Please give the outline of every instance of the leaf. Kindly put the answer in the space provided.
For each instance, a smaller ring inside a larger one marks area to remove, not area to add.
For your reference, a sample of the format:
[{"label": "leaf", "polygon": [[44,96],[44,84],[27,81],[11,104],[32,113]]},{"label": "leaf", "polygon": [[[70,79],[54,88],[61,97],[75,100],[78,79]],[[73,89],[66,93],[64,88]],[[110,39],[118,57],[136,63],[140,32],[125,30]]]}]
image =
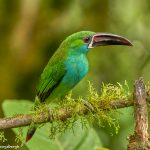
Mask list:
[{"label": "leaf", "polygon": [[[119,120],[120,124],[120,128],[123,130],[120,130],[120,131],[116,138],[113,139],[115,139],[114,141],[114,145],[118,145],[118,147],[120,147],[122,149],[126,149],[127,147],[128,142],[127,137],[129,137],[130,134],[131,136],[134,132],[134,121],[133,108],[131,107],[127,108],[123,108],[118,111],[121,113]],[[118,144],[118,138],[120,142]]]},{"label": "leaf", "polygon": [[33,104],[34,103],[27,100],[4,100],[4,103],[3,101],[2,107],[4,111],[4,115],[7,116],[11,116],[17,114],[27,114],[31,108]]},{"label": "leaf", "polygon": [[[42,149],[47,150],[51,149],[52,150],[85,150],[83,149],[90,150],[94,150],[98,149],[103,146],[102,145],[100,140],[97,134],[94,129],[91,128],[87,129],[82,129],[81,123],[79,121],[75,123],[74,132],[74,134],[72,130],[67,130],[65,133],[54,140],[49,139],[48,137],[49,127],[49,123],[38,129],[37,130],[34,136],[31,141],[29,141],[26,145],[29,149],[30,150],[34,150],[36,147],[36,150],[40,150]],[[32,102],[25,100],[5,100],[2,106],[5,116],[11,116],[16,113],[23,114],[28,113],[28,112],[31,108],[33,104]],[[23,131],[23,134],[25,138],[25,136],[27,131],[27,127],[25,127]],[[11,129],[17,134],[18,134],[17,129]]]},{"label": "leaf", "polygon": [[[82,129],[81,123],[79,121],[75,123],[75,127],[72,129],[74,129],[73,131],[75,132],[71,132],[69,129],[66,133],[59,137],[59,139],[61,142],[65,150],[86,150],[84,149],[89,150],[96,150],[98,148],[102,147],[102,144],[97,134],[93,128],[87,128]],[[70,140],[67,139],[72,139]]]},{"label": "leaf", "polygon": [[[36,134],[34,136],[31,141],[29,141],[26,145],[29,149],[30,150],[35,150],[36,147],[36,150],[40,150],[42,149],[47,150],[51,149],[52,150],[59,150],[59,146],[58,145],[55,141],[48,139],[47,135],[47,131],[48,132],[46,128],[48,126],[45,126],[37,130]],[[33,105],[33,103],[29,101],[25,100],[5,100],[2,105],[2,106],[5,116],[12,116],[14,114],[27,114]],[[26,126],[23,131],[24,138],[24,140],[27,132],[27,130],[28,129]],[[13,129],[15,128],[11,129],[16,133],[14,134],[18,134],[18,129]]]}]

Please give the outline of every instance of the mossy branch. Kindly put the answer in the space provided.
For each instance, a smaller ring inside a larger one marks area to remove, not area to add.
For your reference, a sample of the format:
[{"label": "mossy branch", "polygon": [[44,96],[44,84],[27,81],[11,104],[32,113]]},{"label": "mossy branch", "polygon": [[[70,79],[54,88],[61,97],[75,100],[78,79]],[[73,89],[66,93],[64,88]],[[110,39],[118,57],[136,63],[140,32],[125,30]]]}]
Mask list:
[{"label": "mossy branch", "polygon": [[[50,109],[49,108],[49,112],[36,112],[36,120],[35,118],[35,114],[33,113],[24,115],[24,114],[11,117],[3,118],[0,119],[0,129],[16,128],[19,127],[26,126],[30,125],[33,121],[34,119],[34,123],[37,124],[49,122],[59,121],[63,121],[62,122],[68,119],[69,118],[71,118],[74,113],[78,114],[79,116],[82,115],[86,115],[91,112],[85,105],[79,105],[80,109],[76,109],[76,112],[74,107],[63,107],[58,110],[55,111],[55,117],[53,116],[51,112],[54,110]],[[97,108],[101,110],[108,111],[111,109],[116,109],[128,107],[133,106],[133,98],[130,97],[130,98],[126,100],[124,99],[119,99],[113,100],[113,99],[108,102],[110,103],[106,103],[106,100],[103,100],[97,101]],[[147,99],[150,103],[149,92],[149,91],[147,91],[148,95],[147,94]]]},{"label": "mossy branch", "polygon": [[[16,128],[30,125],[30,127],[41,127],[45,123],[49,122],[49,138],[55,138],[59,134],[63,133],[67,129],[73,129],[76,121],[80,121],[83,127],[87,127],[90,123],[92,124],[96,122],[99,126],[104,126],[106,122],[110,126],[115,128],[116,133],[118,133],[119,125],[118,121],[116,116],[119,111],[117,111],[118,109],[133,106],[135,107],[135,101],[138,100],[136,94],[137,94],[137,90],[141,91],[139,86],[135,84],[133,92],[130,92],[127,82],[123,85],[117,82],[117,85],[107,84],[102,84],[101,93],[102,94],[98,94],[98,93],[89,81],[89,87],[87,96],[84,99],[80,97],[77,100],[73,99],[71,93],[67,95],[65,99],[58,105],[50,109],[46,103],[42,104],[36,99],[34,110],[29,113],[31,114],[22,114],[0,119],[0,141],[4,142],[7,140],[4,135],[4,129],[12,128]],[[138,81],[143,83],[143,87],[146,87],[143,91],[145,91],[144,100],[150,103],[150,82],[145,86],[143,80],[141,79]],[[19,141],[23,144],[25,143],[24,139],[23,132],[22,133],[23,128],[19,128],[19,134],[17,135],[15,140],[18,142]],[[136,125],[139,121],[135,121]],[[139,131],[138,133],[144,133]],[[134,137],[138,137],[136,134]],[[139,112],[138,110],[135,112]]]}]

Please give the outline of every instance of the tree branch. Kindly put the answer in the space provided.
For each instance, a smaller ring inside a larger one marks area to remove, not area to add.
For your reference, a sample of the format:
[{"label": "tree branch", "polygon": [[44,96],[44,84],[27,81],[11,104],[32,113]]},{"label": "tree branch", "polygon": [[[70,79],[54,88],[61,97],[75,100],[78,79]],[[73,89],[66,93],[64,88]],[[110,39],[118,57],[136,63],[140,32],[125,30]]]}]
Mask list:
[{"label": "tree branch", "polygon": [[148,130],[148,115],[147,100],[146,102],[147,96],[144,83],[142,79],[135,81],[134,90],[134,94],[133,92],[134,100],[134,112],[135,124],[135,128],[134,135],[131,135],[129,139],[128,150],[146,150],[150,149],[150,144]]},{"label": "tree branch", "polygon": [[[31,124],[34,116],[34,114],[28,114],[24,115],[20,115],[12,117],[2,118],[0,120],[0,129],[16,128],[17,127],[26,126]],[[33,122],[35,123],[41,123],[52,122],[57,120],[64,121],[68,118],[71,118],[74,112],[74,108],[69,108],[71,109],[65,108],[61,108],[54,114],[56,114],[55,118],[53,118],[52,113],[42,113],[36,114],[36,117],[39,119],[35,119],[37,120]],[[133,100],[131,99],[127,100],[121,99],[119,100],[112,100],[109,104],[109,108],[113,109],[117,109],[122,108],[133,106]],[[84,106],[83,108],[82,106],[80,110],[77,110],[76,114],[81,115],[86,115],[89,111],[89,109],[88,108]],[[99,109],[103,110],[107,110],[106,109],[104,106],[103,101],[99,101],[101,102],[98,102]],[[150,100],[150,99],[148,100],[149,102]]]}]

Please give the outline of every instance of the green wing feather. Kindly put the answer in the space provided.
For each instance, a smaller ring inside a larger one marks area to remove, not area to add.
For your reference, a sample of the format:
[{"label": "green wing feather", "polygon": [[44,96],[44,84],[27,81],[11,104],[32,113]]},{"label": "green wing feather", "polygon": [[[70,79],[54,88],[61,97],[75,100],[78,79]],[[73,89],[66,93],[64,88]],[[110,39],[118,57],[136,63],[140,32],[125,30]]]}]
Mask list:
[{"label": "green wing feather", "polygon": [[41,102],[44,102],[46,98],[48,98],[52,91],[58,86],[65,74],[66,70],[65,71],[64,60],[65,56],[63,55],[62,55],[61,51],[57,51],[54,55],[50,60],[44,70],[41,76],[41,78],[39,84],[37,88],[37,95]]}]

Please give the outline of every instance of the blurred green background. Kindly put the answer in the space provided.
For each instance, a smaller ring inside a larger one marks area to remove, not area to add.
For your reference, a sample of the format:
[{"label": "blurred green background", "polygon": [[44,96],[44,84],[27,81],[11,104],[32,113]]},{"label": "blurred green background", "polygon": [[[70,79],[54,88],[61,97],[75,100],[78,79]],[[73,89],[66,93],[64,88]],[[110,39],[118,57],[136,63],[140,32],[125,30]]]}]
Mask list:
[{"label": "blurred green background", "polygon": [[[35,88],[38,82],[39,77],[44,67],[59,45],[67,36],[75,32],[83,30],[89,30],[99,32],[109,32],[125,36],[133,42],[134,47],[111,46],[109,47],[100,47],[90,51],[88,55],[90,65],[90,69],[88,74],[80,84],[73,91],[75,96],[85,95],[87,90],[87,80],[92,81],[99,92],[100,88],[102,82],[115,84],[117,82],[123,83],[126,79],[131,89],[133,84],[134,80],[141,76],[143,76],[146,82],[149,80],[150,56],[150,0],[128,0],[124,1],[116,0],[55,0],[17,0],[13,1],[7,0],[0,0],[0,100],[1,104],[5,99],[27,99],[34,100],[35,92]],[[97,129],[97,132],[104,146],[114,150],[118,149],[122,150],[125,149],[125,144],[121,143],[123,139],[127,144],[127,141],[123,135],[129,125],[133,126],[132,120],[132,110],[130,114],[127,108],[124,112],[128,112],[129,115],[124,115],[120,122],[121,126],[120,133],[112,137],[110,136],[109,129]],[[8,142],[11,143],[11,140],[14,135],[10,129],[9,132],[10,138]],[[1,117],[3,116],[3,112],[1,110]]]}]

